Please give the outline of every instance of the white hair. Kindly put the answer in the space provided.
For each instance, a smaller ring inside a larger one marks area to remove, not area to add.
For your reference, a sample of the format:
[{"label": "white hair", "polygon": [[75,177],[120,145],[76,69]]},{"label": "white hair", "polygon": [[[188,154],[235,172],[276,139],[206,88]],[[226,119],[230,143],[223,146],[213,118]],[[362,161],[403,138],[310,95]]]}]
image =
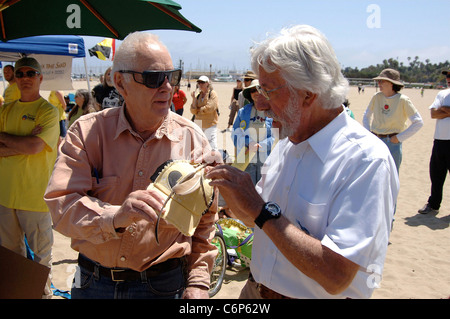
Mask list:
[{"label": "white hair", "polygon": [[[110,76],[114,84],[114,73],[121,70],[135,70],[140,61],[140,59],[145,52],[141,52],[144,47],[156,44],[167,51],[167,47],[160,41],[158,36],[154,34],[143,32],[134,32],[127,35],[121,44],[116,52]],[[128,77],[124,77],[128,80],[130,80],[132,76],[127,73]]]},{"label": "white hair", "polygon": [[271,73],[278,70],[287,83],[287,85],[292,93],[299,89],[308,91],[312,93],[318,94],[318,99],[322,107],[326,109],[336,108],[340,106],[345,100],[349,85],[347,80],[342,74],[340,65],[333,49],[326,37],[319,30],[307,25],[298,25],[293,27],[283,29],[277,37],[267,39],[255,47],[251,49],[251,60],[253,69],[258,75],[260,65],[266,72]]}]

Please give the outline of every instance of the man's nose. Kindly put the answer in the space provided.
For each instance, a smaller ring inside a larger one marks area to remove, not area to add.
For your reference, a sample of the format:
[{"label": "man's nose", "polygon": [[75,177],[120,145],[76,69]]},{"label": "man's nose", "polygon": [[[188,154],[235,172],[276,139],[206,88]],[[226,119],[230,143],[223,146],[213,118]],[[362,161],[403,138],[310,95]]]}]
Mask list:
[{"label": "man's nose", "polygon": [[261,111],[265,110],[269,110],[270,109],[270,105],[268,100],[261,94],[258,94],[257,98],[254,102],[255,107],[256,109]]},{"label": "man's nose", "polygon": [[161,90],[167,90],[172,91],[173,87],[170,83],[170,82],[167,76],[166,76],[164,81],[162,85],[158,88]]}]

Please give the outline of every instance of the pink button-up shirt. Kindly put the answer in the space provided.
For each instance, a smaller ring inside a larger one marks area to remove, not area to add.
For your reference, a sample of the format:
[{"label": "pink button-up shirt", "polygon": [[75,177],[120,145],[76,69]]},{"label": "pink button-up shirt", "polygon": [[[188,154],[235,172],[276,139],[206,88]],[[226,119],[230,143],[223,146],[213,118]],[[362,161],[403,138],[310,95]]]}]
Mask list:
[{"label": "pink button-up shirt", "polygon": [[146,189],[151,182],[150,178],[161,164],[170,159],[181,159],[201,161],[202,154],[210,150],[208,142],[200,128],[188,120],[170,112],[162,124],[150,138],[143,140],[131,127],[125,115],[125,106],[83,116],[71,126],[61,147],[45,196],[45,200],[52,215],[55,230],[72,239],[71,245],[73,249],[106,267],[119,267],[142,271],[153,265],[171,258],[187,256],[188,270],[188,283],[209,287],[209,273],[217,251],[210,242],[215,232],[214,224],[217,214],[209,212],[204,215],[193,237],[184,236],[173,226],[161,221],[159,228],[159,245],[155,242],[154,223],[147,220],[139,220],[131,225],[122,233],[116,233],[113,224],[113,217],[128,195],[133,191]]}]

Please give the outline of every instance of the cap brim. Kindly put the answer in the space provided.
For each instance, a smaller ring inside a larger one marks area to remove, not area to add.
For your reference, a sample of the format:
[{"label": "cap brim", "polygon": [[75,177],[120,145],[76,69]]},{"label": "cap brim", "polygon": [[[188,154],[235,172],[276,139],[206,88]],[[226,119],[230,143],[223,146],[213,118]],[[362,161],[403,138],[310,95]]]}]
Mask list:
[{"label": "cap brim", "polygon": [[[186,207],[186,200],[180,199],[181,196],[175,195],[168,200],[164,209],[165,210],[161,216],[166,222],[172,225],[180,231],[183,235],[191,237],[195,232],[196,228],[199,224],[206,206],[203,203],[203,207],[197,207],[199,204],[195,205],[197,201],[193,201],[194,206],[188,209]],[[157,191],[166,198],[169,196],[163,190],[159,189],[152,184],[147,188]],[[198,213],[197,209],[201,210]]]}]

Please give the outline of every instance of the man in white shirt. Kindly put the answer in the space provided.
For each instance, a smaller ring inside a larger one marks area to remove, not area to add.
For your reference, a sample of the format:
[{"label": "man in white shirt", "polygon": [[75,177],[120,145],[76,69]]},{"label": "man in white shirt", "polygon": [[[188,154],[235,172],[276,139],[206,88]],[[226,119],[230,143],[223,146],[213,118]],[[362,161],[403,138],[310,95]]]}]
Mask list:
[{"label": "man in white shirt", "polygon": [[273,119],[273,127],[279,129],[280,140],[264,164],[262,177],[255,189],[248,174],[226,165],[219,165],[209,171],[206,177],[212,179],[211,185],[217,186],[233,213],[250,227],[255,227],[251,266],[251,275],[241,294],[241,298],[368,298],[379,283],[382,273],[399,186],[399,182],[395,164],[385,144],[347,115],[342,106],[348,89],[348,82],[342,75],[339,63],[329,42],[318,30],[308,26],[296,26],[282,30],[279,36],[265,41],[252,50],[252,68],[258,75],[260,81],[258,107]]},{"label": "man in white shirt", "polygon": [[[436,120],[436,124],[434,138],[434,142],[429,166],[431,183],[431,194],[427,203],[423,208],[418,210],[419,213],[424,214],[433,213],[438,214],[443,195],[443,188],[446,177],[450,169],[450,89],[446,89],[438,93],[433,103],[429,108],[431,112],[431,117]],[[450,71],[444,71],[442,72],[446,77],[448,87],[450,87]]]}]

